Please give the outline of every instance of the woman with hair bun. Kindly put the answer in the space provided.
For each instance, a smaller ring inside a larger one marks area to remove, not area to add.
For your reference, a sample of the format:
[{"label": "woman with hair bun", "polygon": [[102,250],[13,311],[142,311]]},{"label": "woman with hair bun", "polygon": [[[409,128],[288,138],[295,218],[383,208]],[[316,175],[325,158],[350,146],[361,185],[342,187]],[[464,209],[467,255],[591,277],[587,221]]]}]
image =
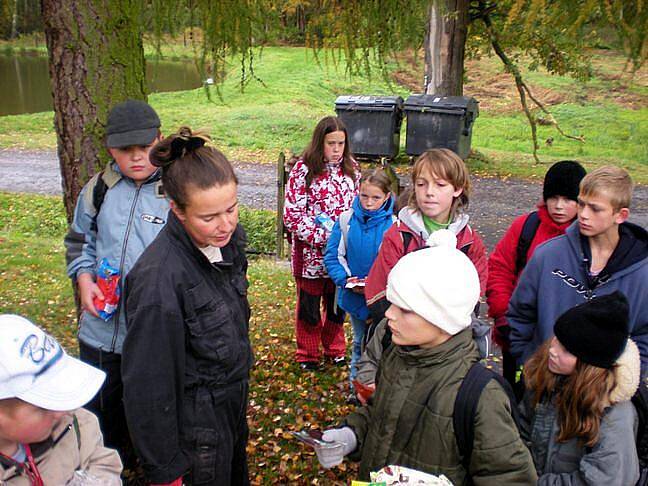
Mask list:
[{"label": "woman with hair bun", "polygon": [[126,307],[128,331],[123,353],[124,401],[130,434],[148,480],[155,484],[217,484],[222,485],[249,484],[246,454],[248,431],[246,419],[249,372],[253,358],[248,336],[250,310],[247,298],[247,262],[245,254],[246,235],[238,220],[237,179],[231,165],[222,153],[206,144],[208,137],[184,127],[152,148],[150,162],[162,168],[162,184],[171,206],[166,227],[141,256],[129,274],[126,283]]}]

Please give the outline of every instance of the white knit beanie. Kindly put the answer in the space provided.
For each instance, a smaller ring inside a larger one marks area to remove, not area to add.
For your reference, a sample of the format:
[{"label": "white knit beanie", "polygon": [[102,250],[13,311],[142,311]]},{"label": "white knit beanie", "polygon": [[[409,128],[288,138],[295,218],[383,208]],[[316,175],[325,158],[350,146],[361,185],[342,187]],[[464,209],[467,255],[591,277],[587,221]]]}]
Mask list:
[{"label": "white knit beanie", "polygon": [[430,247],[407,254],[399,260],[389,274],[386,295],[387,300],[398,307],[414,312],[452,336],[470,326],[472,313],[480,295],[480,286],[478,274],[473,264],[467,256],[456,248],[456,236],[450,230],[436,230],[426,242]]}]

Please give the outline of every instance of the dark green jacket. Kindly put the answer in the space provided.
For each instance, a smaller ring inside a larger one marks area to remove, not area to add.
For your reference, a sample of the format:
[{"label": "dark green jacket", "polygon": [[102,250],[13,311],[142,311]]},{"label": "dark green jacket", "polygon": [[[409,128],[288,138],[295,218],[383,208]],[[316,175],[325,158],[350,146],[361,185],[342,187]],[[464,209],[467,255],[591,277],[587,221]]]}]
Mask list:
[{"label": "dark green jacket", "polygon": [[[392,346],[382,357],[377,388],[371,404],[358,410],[347,418],[346,424],[355,430],[359,447],[350,455],[352,459],[360,459],[360,479],[367,480],[371,471],[376,471],[387,465],[401,465],[436,475],[443,474],[456,485],[464,484],[466,476],[456,442],[452,417],[455,398],[462,380],[472,364],[478,360],[478,352],[468,328],[444,343],[431,349]],[[475,485],[532,485],[537,479],[530,453],[522,441],[511,415],[508,397],[497,382],[491,381],[484,389],[477,409],[474,447],[469,469]]]}]

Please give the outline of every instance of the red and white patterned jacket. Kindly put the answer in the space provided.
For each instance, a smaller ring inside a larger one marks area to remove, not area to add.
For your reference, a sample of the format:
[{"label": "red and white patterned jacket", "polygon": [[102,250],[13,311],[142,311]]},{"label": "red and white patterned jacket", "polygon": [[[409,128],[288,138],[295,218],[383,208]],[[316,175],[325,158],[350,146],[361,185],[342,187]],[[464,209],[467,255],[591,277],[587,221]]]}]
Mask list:
[{"label": "red and white patterned jacket", "polygon": [[329,163],[324,173],[311,181],[310,187],[306,187],[306,176],[309,169],[301,158],[293,167],[290,173],[286,188],[284,212],[284,223],[287,229],[292,235],[292,249],[291,260],[293,276],[308,278],[321,278],[327,276],[323,260],[323,256],[329,236],[328,231],[316,224],[315,219],[318,214],[325,213],[335,222],[341,213],[351,207],[354,198],[358,192],[359,166],[354,161],[355,178],[344,175],[341,163]]}]

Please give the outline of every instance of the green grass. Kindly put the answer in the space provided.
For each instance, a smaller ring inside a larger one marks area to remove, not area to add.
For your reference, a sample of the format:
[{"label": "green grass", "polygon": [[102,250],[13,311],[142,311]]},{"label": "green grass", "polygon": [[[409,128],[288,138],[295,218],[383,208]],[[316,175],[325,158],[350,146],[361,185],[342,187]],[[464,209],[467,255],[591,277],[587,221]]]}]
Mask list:
[{"label": "green grass", "polygon": [[[377,75],[371,80],[360,76],[347,77],[341,66],[338,71],[332,64],[319,66],[310,50],[303,48],[273,47],[264,49],[256,60],[255,73],[266,85],[253,81],[248,84],[244,92],[240,91],[239,64],[233,64],[228,78],[221,88],[223,101],[213,89],[212,100],[207,99],[204,89],[151,95],[148,100],[160,115],[164,132],[169,133],[184,125],[206,129],[228,156],[263,162],[275,161],[279,152],[284,149],[301,151],[308,141],[315,123],[323,116],[334,113],[334,100],[339,94],[352,93],[391,94],[395,91],[406,96],[406,90],[394,84],[390,86]],[[0,117],[0,148],[37,149],[53,149],[56,144],[52,112]]]},{"label": "green grass", "polygon": [[[410,91],[405,87],[385,82],[377,72],[372,79],[346,75],[343,65],[336,68],[332,63],[319,65],[310,49],[297,47],[266,47],[255,60],[255,73],[264,84],[252,80],[241,93],[239,63],[232,62],[228,78],[222,87],[222,101],[214,92],[211,100],[207,99],[204,89],[151,95],[149,100],[161,116],[164,133],[170,133],[182,125],[206,129],[213,137],[217,145],[232,159],[273,163],[281,150],[300,152],[308,141],[314,125],[321,116],[334,113],[334,99],[341,94],[409,95]],[[648,90],[645,69],[636,74],[634,82],[613,78],[624,61],[622,56],[605,51],[594,57],[594,78],[585,85],[568,77],[552,76],[543,71],[525,72],[533,91],[554,100],[555,105],[549,106],[566,133],[585,136],[585,144],[561,137],[553,127],[539,126],[540,155],[544,163],[563,158],[577,158],[590,168],[610,163],[627,167],[637,182],[648,184]],[[474,93],[482,102],[482,109],[474,128],[473,147],[481,154],[480,161],[470,161],[474,169],[484,173],[525,177],[542,176],[547,165],[533,165],[529,126],[520,111],[512,82],[495,59],[484,58],[469,63],[467,92]],[[52,112],[0,117],[0,148],[27,149],[53,149],[56,145]],[[399,68],[415,80],[419,80],[423,62],[420,58],[412,67],[403,62]],[[177,43],[166,48],[165,54],[188,51]],[[544,142],[550,138],[554,140],[550,146]]]},{"label": "green grass", "polygon": [[[648,182],[648,109],[634,110],[623,109],[616,105],[610,103],[599,106],[581,106],[573,104],[564,104],[554,107],[553,112],[568,134],[585,136],[585,143],[561,137],[553,127],[538,126],[538,138],[541,146],[541,158],[549,162],[560,159],[570,158],[580,160],[589,169],[608,164],[614,164],[626,168],[635,180],[644,184]],[[520,114],[513,114],[493,116],[487,113],[481,113],[474,127],[473,146],[488,156],[488,163],[475,163],[474,167],[483,171],[504,175],[527,176],[542,176],[547,168],[545,164],[533,166],[530,150],[532,146],[525,117]],[[545,142],[551,138],[553,142],[549,145]]]},{"label": "green grass", "polygon": [[[0,232],[15,234],[24,238],[31,237],[53,237],[61,241],[67,229],[67,222],[62,201],[60,197],[10,193],[0,192]],[[239,219],[248,234],[248,247],[254,253],[268,254],[274,252],[275,240],[275,212],[267,210],[255,210],[242,206],[240,208]]]},{"label": "green grass", "polygon": [[[291,438],[289,431],[308,427],[324,427],[335,424],[352,409],[345,404],[347,369],[330,366],[318,373],[302,373],[294,361],[294,347],[293,328],[295,292],[294,282],[288,268],[266,258],[257,258],[250,261],[249,273],[251,314],[250,335],[256,360],[251,376],[248,417],[250,429],[248,448],[250,476],[254,484],[346,484],[347,478],[354,478],[355,466],[346,464],[331,471],[321,470],[314,455]],[[56,337],[71,354],[78,355],[76,316],[70,282],[65,273],[64,250],[62,241],[66,228],[61,198],[0,193],[0,312],[20,314],[39,324]],[[266,212],[242,211],[242,224],[270,224],[265,217]],[[253,226],[247,232],[255,232]]]}]

